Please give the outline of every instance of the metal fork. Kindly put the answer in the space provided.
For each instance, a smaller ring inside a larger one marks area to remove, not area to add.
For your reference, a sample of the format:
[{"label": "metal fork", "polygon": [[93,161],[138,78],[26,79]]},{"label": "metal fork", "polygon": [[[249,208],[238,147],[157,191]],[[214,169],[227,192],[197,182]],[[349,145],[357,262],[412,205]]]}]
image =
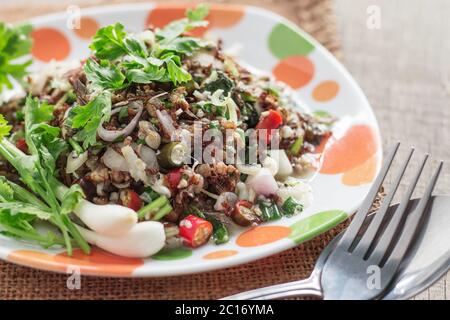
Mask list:
[{"label": "metal fork", "polygon": [[403,164],[388,195],[384,198],[378,212],[369,223],[365,223],[368,213],[385,178],[391,166],[400,144],[398,142],[389,153],[378,176],[351,223],[337,243],[325,262],[323,268],[320,272],[319,290],[315,289],[305,290],[305,286],[301,281],[288,283],[253,290],[224,298],[225,299],[275,299],[305,295],[315,295],[325,299],[375,299],[381,296],[391,283],[407,250],[413,242],[417,232],[421,227],[420,223],[426,210],[431,195],[440,173],[443,164],[442,160],[430,180],[423,196],[413,211],[408,215],[407,207],[429,155],[425,155],[410,185],[395,212],[390,219],[386,214],[411,159],[414,149],[412,149]]}]

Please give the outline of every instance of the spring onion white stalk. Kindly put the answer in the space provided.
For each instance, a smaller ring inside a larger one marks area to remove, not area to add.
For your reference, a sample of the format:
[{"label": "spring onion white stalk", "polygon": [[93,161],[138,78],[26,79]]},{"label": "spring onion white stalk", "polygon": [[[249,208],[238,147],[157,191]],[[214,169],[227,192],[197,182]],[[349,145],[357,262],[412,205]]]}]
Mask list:
[{"label": "spring onion white stalk", "polygon": [[154,221],[146,221],[135,224],[127,233],[120,236],[109,236],[100,234],[89,230],[79,226],[77,226],[78,229],[88,242],[114,254],[126,257],[139,258],[144,258],[153,255],[163,248],[166,238],[163,225],[162,223]]},{"label": "spring onion white stalk", "polygon": [[[138,218],[137,213],[132,209],[122,206],[113,204],[99,205],[90,202],[84,199],[82,199],[76,207],[74,212],[86,226],[100,234],[110,236],[119,236],[127,233],[136,225]],[[57,197],[61,200],[68,189],[65,185],[59,183],[56,192]]]}]

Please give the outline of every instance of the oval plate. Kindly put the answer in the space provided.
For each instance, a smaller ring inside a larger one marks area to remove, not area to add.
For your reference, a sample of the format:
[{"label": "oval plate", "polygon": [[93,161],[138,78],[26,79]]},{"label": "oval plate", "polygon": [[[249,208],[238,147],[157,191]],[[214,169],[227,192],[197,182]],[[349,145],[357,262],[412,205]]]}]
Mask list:
[{"label": "oval plate", "polygon": [[[231,5],[211,5],[210,26],[199,32],[223,39],[224,49],[239,43],[241,48],[238,58],[259,69],[272,73],[277,79],[286,83],[294,89],[295,98],[313,112],[326,112],[341,119],[333,128],[333,135],[323,147],[322,168],[310,181],[314,196],[313,204],[300,214],[290,218],[286,218],[249,229],[234,227],[229,243],[218,246],[211,243],[195,250],[184,248],[163,251],[147,259],[133,259],[118,257],[95,248],[90,256],[86,256],[76,249],[73,257],[69,257],[60,249],[45,249],[9,238],[0,237],[0,258],[19,264],[41,269],[63,272],[75,267],[86,275],[139,277],[148,276],[166,276],[193,273],[233,266],[265,257],[293,247],[326,231],[344,220],[353,213],[366,194],[379,168],[382,154],[379,129],[369,103],[359,87],[342,65],[324,48],[316,41],[289,21],[268,11],[255,7]],[[99,27],[118,22],[122,22],[129,31],[140,31],[149,24],[159,27],[184,15],[186,5],[170,4],[128,4],[114,6],[83,9],[79,25],[75,13],[58,13],[32,19],[34,44],[32,51],[35,62],[32,67],[37,70],[52,59],[63,61],[84,58],[89,55],[88,45],[91,37]]]}]

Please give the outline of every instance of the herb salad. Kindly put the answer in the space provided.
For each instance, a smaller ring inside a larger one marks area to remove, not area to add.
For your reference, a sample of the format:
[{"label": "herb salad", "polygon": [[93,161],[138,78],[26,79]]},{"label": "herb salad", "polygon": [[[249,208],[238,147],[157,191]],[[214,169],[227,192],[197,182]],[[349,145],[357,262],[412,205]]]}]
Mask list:
[{"label": "herb salad", "polygon": [[[8,90],[16,81],[24,87],[27,96],[10,99],[0,107],[0,229],[3,235],[39,244],[45,247],[64,246],[70,256],[75,246],[89,254],[91,244],[121,256],[147,257],[168,246],[183,246],[198,247],[210,242],[220,245],[229,241],[233,224],[246,227],[298,214],[311,202],[311,188],[301,177],[317,168],[316,148],[328,138],[334,119],[326,114],[313,115],[300,111],[286,88],[269,77],[253,73],[224,52],[221,42],[193,36],[192,29],[207,26],[208,6],[201,5],[187,11],[185,18],[170,23],[162,28],[150,28],[138,33],[130,33],[120,22],[98,29],[90,44],[91,56],[79,62],[50,63],[45,69],[33,74],[26,73],[31,61],[25,60],[31,46],[30,27],[0,24],[0,89]],[[47,226],[43,232],[40,223]]]}]

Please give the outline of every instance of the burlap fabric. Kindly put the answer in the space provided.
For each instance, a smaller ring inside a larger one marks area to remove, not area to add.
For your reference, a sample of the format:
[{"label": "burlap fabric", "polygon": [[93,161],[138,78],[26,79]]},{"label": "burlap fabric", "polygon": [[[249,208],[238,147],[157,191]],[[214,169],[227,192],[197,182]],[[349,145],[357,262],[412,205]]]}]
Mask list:
[{"label": "burlap fabric", "polygon": [[[309,275],[319,254],[329,241],[346,226],[347,222],[318,237],[295,248],[261,260],[235,267],[206,273],[173,277],[138,279],[129,279],[82,277],[81,290],[68,290],[66,284],[67,276],[23,267],[0,261],[0,299],[214,299],[227,295],[263,286],[304,278]],[[313,36],[340,59],[339,43],[336,33],[334,17],[329,0],[245,0],[238,3],[259,5],[283,15],[298,24]],[[56,5],[8,5],[1,8],[0,21],[17,21],[48,12],[65,10],[67,3],[60,2]],[[123,1],[95,0],[97,1],[80,1],[80,6],[89,6]]]}]

